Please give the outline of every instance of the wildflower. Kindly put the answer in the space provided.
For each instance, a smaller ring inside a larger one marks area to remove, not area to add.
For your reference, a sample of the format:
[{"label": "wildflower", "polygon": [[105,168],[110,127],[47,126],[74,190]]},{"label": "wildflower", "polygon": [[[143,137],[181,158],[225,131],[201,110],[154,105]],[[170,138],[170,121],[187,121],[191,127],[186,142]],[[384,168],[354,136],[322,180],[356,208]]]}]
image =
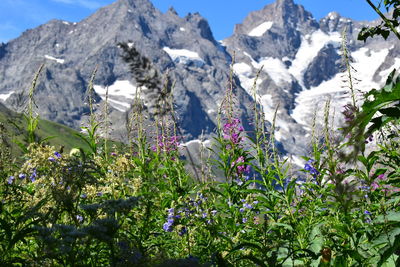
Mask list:
[{"label": "wildflower", "polygon": [[26,175],[22,173],[20,174],[18,175],[20,176],[18,176],[21,180],[26,178]]},{"label": "wildflower", "polygon": [[12,184],[15,178],[14,176],[9,176],[8,180],[7,181],[8,184]]},{"label": "wildflower", "polygon": [[50,162],[54,162],[57,160],[53,157],[49,157],[48,159]]},{"label": "wildflower", "polygon": [[160,135],[157,139],[157,144],[156,146],[152,146],[152,150],[155,152],[158,150],[162,151],[166,153],[172,152],[177,150],[179,146],[179,137],[177,136],[165,137],[167,136]]},{"label": "wildflower", "polygon": [[172,232],[173,228],[173,225],[174,221],[172,220],[168,220],[167,222],[163,224],[163,230],[167,232]]},{"label": "wildflower", "polygon": [[217,214],[217,210],[212,210],[211,213],[212,216],[215,216]]},{"label": "wildflower", "polygon": [[243,223],[247,223],[248,219],[247,218],[243,218],[242,221]]},{"label": "wildflower", "polygon": [[178,234],[180,235],[178,236],[182,236],[187,233],[187,228],[186,227],[182,227]]},{"label": "wildflower", "polygon": [[315,168],[312,166],[313,160],[310,160],[305,164],[304,169],[305,170],[310,172],[310,173],[314,178],[319,175],[319,171]]},{"label": "wildflower", "polygon": [[357,107],[351,104],[348,104],[344,106],[344,111],[342,111],[342,113],[345,117],[345,121],[348,122],[349,122],[353,121],[355,117],[355,113],[357,112]]},{"label": "wildflower", "polygon": [[383,174],[381,174],[377,176],[377,179],[381,180],[385,180],[385,175]]},{"label": "wildflower", "polygon": [[[237,174],[239,174],[239,175],[244,173],[248,173],[250,170],[250,166],[248,165],[241,165],[237,166]],[[243,156],[240,156],[236,161],[232,162],[231,167],[233,167],[234,166],[245,162],[245,160]]]},{"label": "wildflower", "polygon": [[54,152],[54,155],[59,159],[63,156],[58,152],[56,152],[58,151]]},{"label": "wildflower", "polygon": [[371,185],[371,188],[373,191],[379,188],[379,184],[378,183],[374,181]]},{"label": "wildflower", "polygon": [[87,197],[87,195],[85,194],[81,194],[81,198],[84,199],[88,198]]},{"label": "wildflower", "polygon": [[238,124],[240,124],[240,120],[236,118],[235,118],[230,122],[226,123],[223,127],[223,138],[227,140],[229,140],[234,144],[238,144],[242,141],[242,137],[240,137],[240,133],[244,131],[244,129],[243,127]]},{"label": "wildflower", "polygon": [[171,214],[172,213],[173,215],[174,211],[174,208],[169,208],[171,209],[167,209],[168,213]]},{"label": "wildflower", "polygon": [[371,215],[372,213],[367,210],[365,210],[364,213],[366,215]]},{"label": "wildflower", "polygon": [[253,207],[251,204],[245,203],[244,202],[243,207],[248,209],[252,209]]},{"label": "wildflower", "polygon": [[117,156],[117,153],[113,152],[111,152],[110,155],[114,157]]},{"label": "wildflower", "polygon": [[99,197],[100,197],[104,194],[102,192],[98,192],[96,195]]},{"label": "wildflower", "polygon": [[81,223],[83,221],[83,217],[80,215],[76,215],[76,219],[79,220],[77,221]]},{"label": "wildflower", "polygon": [[244,208],[240,208],[239,211],[239,212],[243,213],[245,211]]},{"label": "wildflower", "polygon": [[37,177],[37,175],[36,168],[35,168],[32,173],[30,177],[31,182],[35,182]]}]

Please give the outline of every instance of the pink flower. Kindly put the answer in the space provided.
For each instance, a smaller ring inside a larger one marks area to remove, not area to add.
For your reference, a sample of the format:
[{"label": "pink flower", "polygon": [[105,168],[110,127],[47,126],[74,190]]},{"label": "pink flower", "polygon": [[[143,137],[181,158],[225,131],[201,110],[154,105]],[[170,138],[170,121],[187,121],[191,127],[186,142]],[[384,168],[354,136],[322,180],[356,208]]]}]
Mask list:
[{"label": "pink flower", "polygon": [[373,191],[379,188],[379,184],[377,182],[373,182],[371,185],[371,188]]},{"label": "pink flower", "polygon": [[377,179],[382,180],[382,181],[385,180],[385,175],[383,174],[381,174],[377,176]]}]

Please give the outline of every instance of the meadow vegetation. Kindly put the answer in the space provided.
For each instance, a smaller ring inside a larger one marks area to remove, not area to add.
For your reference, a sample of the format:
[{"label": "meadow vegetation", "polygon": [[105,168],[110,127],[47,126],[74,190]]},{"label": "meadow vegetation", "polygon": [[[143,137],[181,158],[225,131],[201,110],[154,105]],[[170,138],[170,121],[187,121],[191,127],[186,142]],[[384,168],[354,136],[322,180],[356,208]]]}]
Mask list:
[{"label": "meadow vegetation", "polygon": [[[88,89],[89,117],[84,134],[78,134],[86,147],[61,150],[36,137],[38,118],[35,114],[33,83],[25,117],[27,127],[25,142],[19,141],[22,151],[19,156],[11,156],[9,142],[0,139],[0,266],[400,266],[400,142],[399,138],[400,96],[400,77],[393,70],[384,87],[367,93],[362,101],[349,103],[344,109],[345,125],[339,130],[330,129],[329,100],[326,105],[325,126],[320,137],[315,130],[310,141],[310,155],[304,155],[305,166],[300,170],[295,170],[289,159],[281,156],[274,145],[273,128],[267,122],[254,92],[254,133],[246,133],[235,111],[235,93],[232,85],[228,87],[219,115],[219,124],[210,146],[202,147],[212,157],[200,157],[202,162],[194,168],[197,173],[189,172],[186,167],[194,162],[181,156],[180,131],[175,119],[169,81],[153,82],[160,76],[152,75],[152,84],[164,90],[154,108],[152,120],[145,117],[143,104],[139,97],[135,99],[128,120],[129,145],[117,148],[100,137],[99,132],[107,133],[107,106],[102,120],[98,120],[93,110],[92,100],[94,72]],[[137,69],[144,64],[149,69],[148,62],[133,50],[129,50],[132,58],[137,58],[139,63],[130,65]],[[155,130],[154,137],[148,136],[144,123],[152,122]],[[3,126],[0,137],[8,133]]]}]

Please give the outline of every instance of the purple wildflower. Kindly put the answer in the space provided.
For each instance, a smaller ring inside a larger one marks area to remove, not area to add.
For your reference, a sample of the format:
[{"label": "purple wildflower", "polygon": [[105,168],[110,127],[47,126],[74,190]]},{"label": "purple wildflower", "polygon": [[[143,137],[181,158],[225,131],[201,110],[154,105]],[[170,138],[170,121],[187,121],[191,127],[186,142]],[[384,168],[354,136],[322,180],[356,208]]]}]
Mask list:
[{"label": "purple wildflower", "polygon": [[239,144],[242,140],[242,136],[241,138],[240,133],[244,131],[244,129],[240,124],[240,120],[236,118],[233,118],[231,122],[227,122],[223,127],[223,138],[227,140],[229,140],[234,144]]},{"label": "purple wildflower", "polygon": [[56,152],[58,151],[54,152],[54,155],[59,159],[63,156],[58,152]]},{"label": "purple wildflower", "polygon": [[248,209],[252,209],[254,207],[252,205],[248,203],[244,203],[243,206],[243,207]]},{"label": "purple wildflower", "polygon": [[381,174],[377,176],[377,179],[381,180],[385,180],[385,175],[383,174]]},{"label": "purple wildflower", "polygon": [[181,139],[177,136],[173,136],[169,137],[161,135],[157,137],[157,145],[152,147],[152,149],[155,153],[158,150],[163,151],[161,152],[169,153],[178,149],[179,143],[179,139]]},{"label": "purple wildflower", "polygon": [[26,175],[22,173],[20,174],[18,175],[20,176],[18,176],[21,180],[26,178]]},{"label": "purple wildflower", "polygon": [[54,162],[57,160],[53,157],[49,157],[48,159],[50,162]]},{"label": "purple wildflower", "polygon": [[9,176],[8,180],[7,181],[8,184],[12,184],[15,178],[14,176]]},{"label": "purple wildflower", "polygon": [[163,230],[167,232],[172,232],[172,229],[173,231],[172,225],[168,224],[169,223],[164,223],[163,226]]},{"label": "purple wildflower", "polygon": [[345,117],[345,121],[348,122],[349,122],[353,121],[355,117],[355,113],[357,112],[357,107],[356,107],[351,104],[348,104],[344,106],[344,111],[342,111],[342,113]]},{"label": "purple wildflower", "polygon": [[242,221],[243,223],[247,223],[248,219],[247,218],[243,218]]},{"label": "purple wildflower", "polygon": [[305,164],[304,169],[305,170],[310,172],[310,173],[314,178],[320,174],[319,171],[315,168],[314,168],[312,164],[314,162],[312,159],[310,160]]},{"label": "purple wildflower", "polygon": [[35,182],[37,177],[37,174],[36,169],[37,168],[33,169],[33,171],[30,177],[31,182]]},{"label": "purple wildflower", "polygon": [[379,188],[379,184],[378,183],[374,181],[371,185],[371,190],[373,191]]},{"label": "purple wildflower", "polygon": [[186,227],[182,227],[178,234],[180,235],[178,236],[182,236],[187,233],[187,228]]},{"label": "purple wildflower", "polygon": [[366,215],[371,215],[372,213],[367,210],[365,210],[364,213]]}]

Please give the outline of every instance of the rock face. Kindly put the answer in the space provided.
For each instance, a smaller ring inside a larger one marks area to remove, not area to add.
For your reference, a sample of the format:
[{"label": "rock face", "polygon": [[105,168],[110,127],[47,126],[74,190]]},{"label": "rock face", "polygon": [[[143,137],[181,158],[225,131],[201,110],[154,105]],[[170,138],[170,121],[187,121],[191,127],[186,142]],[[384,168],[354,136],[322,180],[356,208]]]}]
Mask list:
[{"label": "rock face", "polygon": [[319,109],[330,95],[338,106],[348,102],[348,94],[342,83],[344,70],[341,58],[342,30],[347,29],[347,41],[357,78],[363,81],[357,85],[361,91],[379,86],[392,67],[400,65],[398,44],[392,39],[386,42],[377,38],[364,43],[356,41],[357,34],[363,25],[374,23],[352,21],[333,12],[318,22],[301,6],[290,0],[280,0],[248,15],[242,24],[237,25],[232,36],[220,42],[215,40],[206,19],[197,13],[181,17],[172,8],[163,14],[153,6],[149,0],[118,0],[78,23],[55,20],[23,33],[20,37],[0,46],[0,100],[14,110],[21,111],[27,90],[35,72],[41,64],[45,62],[45,70],[40,77],[35,95],[40,116],[78,129],[87,114],[86,95],[88,82],[96,64],[99,68],[94,83],[98,103],[105,99],[105,88],[108,87],[116,138],[122,134],[126,115],[138,89],[127,64],[121,58],[121,50],[117,44],[126,41],[151,61],[157,71],[162,74],[169,73],[175,82],[174,97],[180,125],[187,140],[196,139],[203,133],[211,133],[217,123],[217,112],[229,83],[230,65],[235,54],[233,69],[235,73],[234,85],[238,100],[238,111],[246,129],[251,129],[250,121],[253,98],[252,86],[258,70],[263,67],[257,82],[258,101],[264,109],[266,120],[272,122],[274,109],[278,106],[275,136],[282,151],[299,155],[306,155],[308,145],[305,141],[315,109]]}]

